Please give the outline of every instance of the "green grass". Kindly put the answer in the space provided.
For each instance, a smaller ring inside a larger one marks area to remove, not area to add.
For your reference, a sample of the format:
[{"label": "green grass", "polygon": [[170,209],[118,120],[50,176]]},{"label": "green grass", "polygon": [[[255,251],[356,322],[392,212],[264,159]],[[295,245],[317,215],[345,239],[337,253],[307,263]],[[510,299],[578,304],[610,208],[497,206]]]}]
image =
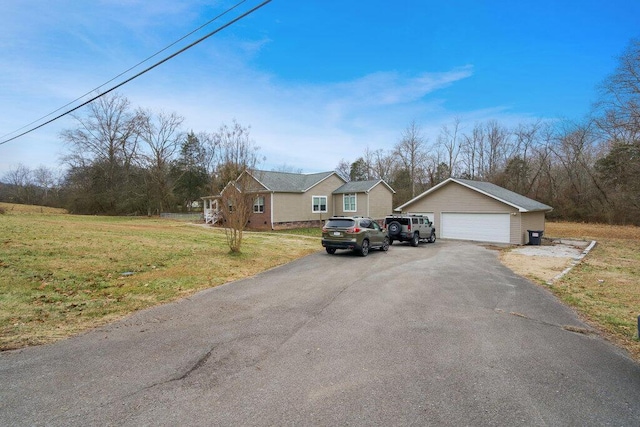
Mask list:
[{"label": "green grass", "polygon": [[322,238],[322,229],[318,227],[314,228],[303,228],[293,229],[281,230],[273,231],[273,233],[284,234],[289,234],[309,237],[313,237]]},{"label": "green grass", "polygon": [[134,311],[183,297],[203,289],[249,276],[319,250],[320,246],[317,240],[287,235],[246,233],[241,254],[230,254],[223,230],[160,219],[82,216],[62,214],[22,213],[8,210],[0,218],[0,350],[50,342],[77,333],[121,317]]}]

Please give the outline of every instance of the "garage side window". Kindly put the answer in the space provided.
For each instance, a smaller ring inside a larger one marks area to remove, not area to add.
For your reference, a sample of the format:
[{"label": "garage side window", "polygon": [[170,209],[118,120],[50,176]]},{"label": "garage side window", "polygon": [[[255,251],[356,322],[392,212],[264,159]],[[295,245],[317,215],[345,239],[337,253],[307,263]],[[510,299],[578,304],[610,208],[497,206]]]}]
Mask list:
[{"label": "garage side window", "polygon": [[343,211],[346,212],[355,212],[357,211],[356,198],[356,194],[344,194],[343,197]]},{"label": "garage side window", "polygon": [[327,211],[327,196],[313,196],[312,199],[312,212],[315,213],[326,213]]}]

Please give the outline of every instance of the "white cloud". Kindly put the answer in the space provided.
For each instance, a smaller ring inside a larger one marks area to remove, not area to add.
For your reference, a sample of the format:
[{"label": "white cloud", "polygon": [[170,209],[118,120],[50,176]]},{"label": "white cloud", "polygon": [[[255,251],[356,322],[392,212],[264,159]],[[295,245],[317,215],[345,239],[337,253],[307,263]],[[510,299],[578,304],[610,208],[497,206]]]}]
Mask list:
[{"label": "white cloud", "polygon": [[131,99],[133,105],[158,111],[175,111],[185,117],[187,130],[213,132],[222,124],[236,120],[243,125],[251,125],[251,136],[261,148],[260,153],[268,158],[263,167],[272,168],[285,164],[310,172],[333,169],[342,158],[353,162],[367,147],[389,149],[397,142],[403,129],[414,119],[422,126],[440,127],[422,119],[428,116],[438,119],[448,114],[438,99],[431,99],[440,89],[472,76],[471,66],[445,72],[408,75],[392,72],[373,73],[351,81],[325,84],[291,84],[251,70],[236,71],[232,79],[224,70],[203,80],[203,74],[211,70],[198,70],[187,79],[163,71],[122,88],[121,93]]},{"label": "white cloud", "polygon": [[417,76],[403,76],[396,72],[380,72],[368,75],[352,82],[338,84],[335,93],[345,93],[351,104],[355,106],[390,106],[419,100],[428,94],[472,75],[472,67],[468,66],[461,69],[443,73],[423,73]]}]

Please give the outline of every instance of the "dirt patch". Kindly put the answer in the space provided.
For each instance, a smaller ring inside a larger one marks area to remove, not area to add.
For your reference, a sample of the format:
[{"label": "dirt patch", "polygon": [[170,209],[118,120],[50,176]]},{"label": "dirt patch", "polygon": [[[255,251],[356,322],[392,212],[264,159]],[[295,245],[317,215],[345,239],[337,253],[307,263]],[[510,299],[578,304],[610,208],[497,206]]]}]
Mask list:
[{"label": "dirt patch", "polygon": [[500,259],[502,263],[517,274],[533,280],[548,283],[558,277],[567,269],[576,265],[583,256],[583,254],[589,243],[589,242],[577,240],[557,239],[558,240],[545,239],[544,244],[538,246],[534,245],[515,247],[500,252]]},{"label": "dirt patch", "polygon": [[517,274],[533,280],[546,282],[550,281],[564,271],[573,261],[573,257],[544,256],[523,254],[512,251],[501,251],[500,256],[501,262]]}]

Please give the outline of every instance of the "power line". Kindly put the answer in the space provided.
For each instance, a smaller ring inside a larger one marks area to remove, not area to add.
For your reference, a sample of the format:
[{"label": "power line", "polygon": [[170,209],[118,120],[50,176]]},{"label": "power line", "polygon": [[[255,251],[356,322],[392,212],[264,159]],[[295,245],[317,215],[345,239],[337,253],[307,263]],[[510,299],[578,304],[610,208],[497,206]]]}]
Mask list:
[{"label": "power line", "polygon": [[[55,121],[75,111],[101,97],[113,91],[182,53],[228,27],[271,2],[273,0],[266,0],[258,5],[221,26],[197,40],[149,67],[131,77],[75,107],[43,123],[15,136],[0,142],[0,146],[21,137]],[[92,90],[92,92],[115,80],[126,73],[171,47],[236,8],[248,0],[243,0],[224,12],[178,40],[159,51],[108,81]],[[39,121],[72,104],[90,93],[91,91],[50,113],[18,129],[18,131]]]},{"label": "power line", "polygon": [[69,106],[91,94],[97,91],[104,86],[112,82],[163,52],[215,21],[246,2],[248,0],[243,0],[236,4],[189,33],[148,57],[109,80],[66,104],[55,110],[7,134],[1,136],[0,139],[7,137],[44,119]]}]

